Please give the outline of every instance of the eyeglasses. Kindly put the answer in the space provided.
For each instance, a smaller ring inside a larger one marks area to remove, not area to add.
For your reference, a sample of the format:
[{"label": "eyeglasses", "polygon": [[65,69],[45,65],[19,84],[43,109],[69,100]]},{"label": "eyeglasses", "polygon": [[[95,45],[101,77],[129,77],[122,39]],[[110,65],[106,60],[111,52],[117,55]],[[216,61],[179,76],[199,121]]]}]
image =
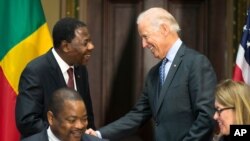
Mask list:
[{"label": "eyeglasses", "polygon": [[219,116],[220,116],[221,112],[222,112],[229,109],[234,109],[236,107],[228,107],[220,109],[215,109]]}]

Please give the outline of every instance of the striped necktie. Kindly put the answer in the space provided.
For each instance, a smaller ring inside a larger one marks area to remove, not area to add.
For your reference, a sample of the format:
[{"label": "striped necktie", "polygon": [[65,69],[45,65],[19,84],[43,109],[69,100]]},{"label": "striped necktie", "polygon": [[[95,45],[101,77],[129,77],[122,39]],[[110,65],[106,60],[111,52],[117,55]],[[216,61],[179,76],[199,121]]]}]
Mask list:
[{"label": "striped necktie", "polygon": [[167,58],[164,58],[162,61],[159,71],[160,77],[160,81],[161,87],[164,83],[165,79],[166,76],[165,71],[165,66],[168,60]]}]

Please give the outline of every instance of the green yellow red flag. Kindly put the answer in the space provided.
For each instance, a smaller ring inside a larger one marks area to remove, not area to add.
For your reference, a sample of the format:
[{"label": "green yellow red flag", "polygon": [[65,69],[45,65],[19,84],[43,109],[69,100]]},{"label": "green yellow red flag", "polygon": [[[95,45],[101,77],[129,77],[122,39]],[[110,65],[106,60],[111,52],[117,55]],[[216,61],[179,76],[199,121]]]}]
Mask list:
[{"label": "green yellow red flag", "polygon": [[20,136],[15,123],[15,109],[16,97],[18,93],[18,84],[20,75],[27,63],[33,59],[43,54],[49,50],[52,46],[52,42],[51,35],[48,28],[45,18],[40,0],[1,0],[0,3],[0,141],[15,141],[19,140]]}]

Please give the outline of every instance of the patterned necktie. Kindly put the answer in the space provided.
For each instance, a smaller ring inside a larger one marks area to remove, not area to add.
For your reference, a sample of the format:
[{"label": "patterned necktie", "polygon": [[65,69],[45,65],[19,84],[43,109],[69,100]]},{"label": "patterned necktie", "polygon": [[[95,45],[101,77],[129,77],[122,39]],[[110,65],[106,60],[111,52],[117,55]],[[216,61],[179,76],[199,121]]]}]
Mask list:
[{"label": "patterned necktie", "polygon": [[159,70],[160,77],[160,81],[161,87],[164,83],[165,79],[166,76],[164,75],[166,75],[165,72],[165,66],[168,60],[167,58],[164,58],[162,62]]},{"label": "patterned necktie", "polygon": [[74,85],[73,72],[73,68],[70,67],[67,71],[69,78],[67,84],[67,85],[69,88],[74,89]]}]

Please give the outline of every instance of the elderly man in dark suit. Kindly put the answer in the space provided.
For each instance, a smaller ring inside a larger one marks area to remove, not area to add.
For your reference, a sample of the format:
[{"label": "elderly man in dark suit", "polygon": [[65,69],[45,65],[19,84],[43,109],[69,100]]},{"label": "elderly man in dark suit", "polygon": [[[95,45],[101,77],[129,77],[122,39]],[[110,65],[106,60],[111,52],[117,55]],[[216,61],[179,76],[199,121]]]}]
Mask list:
[{"label": "elderly man in dark suit", "polygon": [[140,14],[137,20],[139,34],[142,38],[142,47],[150,49],[155,58],[162,60],[150,70],[147,76],[142,94],[138,101],[132,110],[124,116],[119,119],[100,129],[96,132],[90,129],[86,131],[86,133],[100,136],[114,140],[134,132],[148,120],[152,118],[154,122],[154,141],[211,141],[214,124],[213,118],[214,108],[214,90],[217,82],[215,73],[209,61],[205,56],[186,46],[178,36],[178,32],[180,28],[174,17],[168,12],[161,8],[151,8],[141,14]]},{"label": "elderly man in dark suit", "polygon": [[56,89],[67,86],[78,91],[85,102],[88,115],[88,127],[95,128],[94,123],[94,118],[91,98],[89,90],[88,73],[85,65],[88,61],[91,53],[94,47],[91,40],[86,24],[76,19],[70,18],[63,18],[56,23],[53,29],[53,39],[54,47],[45,54],[31,61],[22,72],[19,83],[19,93],[17,97],[16,108],[16,124],[23,138],[41,131],[45,127],[48,125],[46,115],[48,108],[48,102],[52,94]]},{"label": "elderly man in dark suit", "polygon": [[87,117],[87,113],[86,108],[84,102],[79,94],[75,90],[67,88],[61,88],[53,93],[52,97],[49,103],[47,115],[47,118],[49,123],[49,127],[44,129],[43,131],[26,138],[25,138],[21,141],[77,141],[104,141],[104,139],[100,139],[94,136],[89,135],[85,134],[84,133],[87,127],[88,122]]}]

